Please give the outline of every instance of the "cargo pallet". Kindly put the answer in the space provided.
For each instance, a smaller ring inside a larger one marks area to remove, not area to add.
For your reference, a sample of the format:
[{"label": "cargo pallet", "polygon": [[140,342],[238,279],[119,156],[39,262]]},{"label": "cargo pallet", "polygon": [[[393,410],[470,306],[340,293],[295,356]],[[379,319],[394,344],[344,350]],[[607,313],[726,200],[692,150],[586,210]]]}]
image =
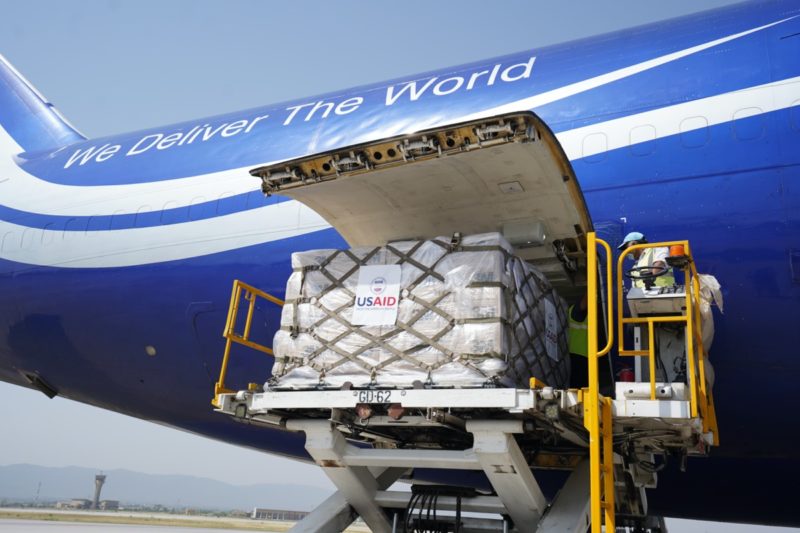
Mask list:
[{"label": "cargo pallet", "polygon": [[[238,392],[225,387],[225,376],[233,342],[270,354],[270,349],[250,341],[253,309],[258,297],[280,304],[280,300],[240,282],[235,282],[225,334],[227,344],[213,402],[218,411],[241,420],[306,433],[306,450],[339,490],[291,530],[298,532],[339,532],[359,516],[374,532],[425,531],[461,531],[575,532],[626,531],[627,526],[642,531],[666,531],[662,518],[648,516],[645,489],[656,488],[659,457],[676,456],[683,462],[689,456],[705,456],[719,441],[713,400],[706,373],[706,353],[702,341],[699,304],[700,288],[688,241],[636,245],[631,249],[677,245],[686,251],[678,268],[683,271],[685,287],[640,294],[652,311],[645,316],[623,317],[622,256],[617,263],[617,339],[623,339],[624,327],[646,328],[648,341],[629,349],[617,340],[617,354],[647,360],[648,380],[644,380],[644,366],[637,364],[637,382],[616,383],[613,398],[600,394],[598,360],[614,346],[611,249],[591,231],[587,235],[588,349],[589,386],[581,389],[555,389],[533,378],[528,389],[485,388],[481,389],[435,388],[332,390],[264,390],[256,383]],[[388,491],[391,484],[419,468],[483,471],[491,486],[491,495],[447,487],[419,488],[412,492]],[[686,361],[685,382],[656,382],[658,353],[655,330],[666,323],[683,329]],[[571,472],[555,497],[548,501],[535,475],[540,470],[561,470]],[[605,296],[607,344],[598,348],[598,294]],[[242,334],[234,332],[242,296],[249,307]],[[598,285],[598,247],[605,248],[605,284]],[[461,512],[498,514],[499,520],[461,516]]]}]

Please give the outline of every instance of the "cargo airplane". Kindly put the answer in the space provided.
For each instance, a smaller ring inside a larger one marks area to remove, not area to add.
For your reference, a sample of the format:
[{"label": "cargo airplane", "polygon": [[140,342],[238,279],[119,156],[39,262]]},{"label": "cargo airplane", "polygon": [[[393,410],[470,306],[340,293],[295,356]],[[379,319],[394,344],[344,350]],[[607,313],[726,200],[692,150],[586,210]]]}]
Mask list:
[{"label": "cargo airplane", "polygon": [[[800,2],[770,0],[745,3],[609,34],[326,95],[105,138],[86,139],[4,59],[0,65],[0,380],[274,454],[306,459],[302,434],[241,424],[214,412],[209,404],[225,341],[221,337],[233,279],[239,278],[279,296],[283,294],[293,251],[344,247],[376,236],[363,228],[387,214],[398,236],[415,236],[414,223],[434,212],[449,213],[450,199],[479,194],[486,206],[524,189],[509,170],[519,162],[501,160],[487,167],[496,175],[431,174],[423,190],[402,189],[402,196],[365,196],[369,201],[335,196],[303,202],[282,193],[273,173],[271,195],[262,193],[259,169],[323,153],[335,154],[342,166],[366,164],[347,149],[472,121],[502,117],[512,113],[532,113],[554,134],[578,181],[593,229],[614,245],[630,230],[644,231],[652,240],[690,239],[700,268],[721,280],[727,300],[711,353],[716,375],[715,394],[722,445],[707,459],[689,461],[688,469],[666,468],[649,500],[652,514],[700,519],[800,526],[793,486],[800,477],[800,425],[794,419],[800,375],[800,127]],[[248,354],[230,365],[228,382],[242,384],[269,376],[272,359]],[[526,214],[488,208],[475,228],[449,227],[444,215],[436,227],[444,231],[495,229]],[[256,316],[266,342],[274,332],[280,311],[266,307]],[[420,479],[440,479],[438,471],[416,472]],[[348,212],[335,210],[340,198]]]}]

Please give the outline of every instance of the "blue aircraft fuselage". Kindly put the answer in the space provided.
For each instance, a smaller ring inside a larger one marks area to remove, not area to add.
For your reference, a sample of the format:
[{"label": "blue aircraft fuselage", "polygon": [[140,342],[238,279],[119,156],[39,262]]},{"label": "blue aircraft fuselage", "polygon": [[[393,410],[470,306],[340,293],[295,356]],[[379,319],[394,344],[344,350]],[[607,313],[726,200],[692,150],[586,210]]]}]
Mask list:
[{"label": "blue aircraft fuselage", "polygon": [[[652,240],[690,239],[700,271],[717,276],[725,291],[724,315],[718,315],[712,357],[721,444],[708,459],[691,461],[685,474],[672,467],[661,473],[659,488],[649,495],[652,513],[696,518],[800,525],[790,488],[800,476],[800,426],[794,421],[800,365],[800,166],[800,2],[770,1],[743,4],[670,21],[322,96],[101,139],[84,140],[5,65],[0,80],[0,380],[27,386],[35,375],[68,398],[276,454],[305,457],[302,435],[240,424],[213,412],[210,401],[224,346],[222,336],[232,280],[237,277],[276,295],[283,294],[293,251],[347,246],[343,239],[314,213],[287,197],[264,197],[249,170],[266,164],[505,111],[533,110],[554,131],[573,165],[599,236],[614,243],[630,230],[642,231]],[[233,385],[266,379],[272,363],[268,357],[236,352],[227,379]],[[264,308],[258,316],[267,343],[278,321],[278,309]]]}]

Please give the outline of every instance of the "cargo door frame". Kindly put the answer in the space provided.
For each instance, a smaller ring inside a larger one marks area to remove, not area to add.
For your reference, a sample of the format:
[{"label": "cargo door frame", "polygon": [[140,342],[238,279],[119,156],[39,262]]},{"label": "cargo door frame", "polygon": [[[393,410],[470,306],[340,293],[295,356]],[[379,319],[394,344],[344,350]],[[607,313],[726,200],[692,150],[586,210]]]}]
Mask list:
[{"label": "cargo door frame", "polygon": [[574,297],[585,284],[586,235],[593,227],[580,186],[567,156],[549,127],[534,113],[522,112],[434,127],[414,133],[371,140],[253,169],[249,173],[261,179],[263,192],[291,197],[313,209],[338,231],[350,246],[378,245],[393,241],[500,231],[515,248],[515,252],[543,272],[564,297]]}]

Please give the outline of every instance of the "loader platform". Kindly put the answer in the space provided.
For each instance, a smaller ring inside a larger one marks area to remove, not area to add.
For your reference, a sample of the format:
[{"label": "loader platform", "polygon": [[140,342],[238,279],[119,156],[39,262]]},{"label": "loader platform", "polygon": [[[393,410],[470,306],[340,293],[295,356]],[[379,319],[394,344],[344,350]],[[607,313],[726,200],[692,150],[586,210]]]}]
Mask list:
[{"label": "loader platform", "polygon": [[[228,345],[213,402],[219,411],[243,423],[277,427],[306,434],[306,450],[339,490],[291,530],[301,532],[340,532],[358,515],[374,532],[451,531],[585,532],[616,531],[618,527],[635,527],[642,531],[665,532],[663,520],[648,515],[646,490],[657,487],[657,473],[671,456],[684,465],[686,457],[704,457],[719,441],[711,387],[706,376],[706,352],[702,340],[699,305],[700,288],[688,241],[678,241],[685,251],[681,265],[686,285],[670,292],[672,300],[664,304],[653,291],[647,315],[623,317],[622,258],[618,262],[616,317],[611,292],[611,248],[590,231],[587,242],[589,385],[580,389],[557,389],[532,378],[529,388],[433,388],[420,383],[413,388],[342,388],[325,390],[281,390],[254,384],[236,392],[225,387],[224,380],[232,341],[269,353],[248,339],[252,319],[247,315],[244,334],[235,333],[241,297],[248,301],[250,314],[257,297],[270,297],[245,284],[235,285],[226,332]],[[470,470],[482,471],[493,490],[488,494],[469,489],[415,484],[412,492],[387,490],[397,479],[411,479],[415,469]],[[612,395],[601,396],[597,361],[614,347],[618,355],[640,358],[635,381],[616,383]],[[662,325],[682,331],[685,376],[675,378],[657,370],[661,347],[655,334]],[[598,347],[599,302],[597,246],[605,248],[606,345]],[[548,502],[536,477],[541,470],[561,470],[569,473],[561,490]],[[648,341],[628,348],[623,340],[624,327],[646,328]],[[619,326],[617,344],[613,341],[614,321]],[[637,246],[669,246],[677,243],[656,243]],[[490,519],[470,513],[495,515]]]}]

